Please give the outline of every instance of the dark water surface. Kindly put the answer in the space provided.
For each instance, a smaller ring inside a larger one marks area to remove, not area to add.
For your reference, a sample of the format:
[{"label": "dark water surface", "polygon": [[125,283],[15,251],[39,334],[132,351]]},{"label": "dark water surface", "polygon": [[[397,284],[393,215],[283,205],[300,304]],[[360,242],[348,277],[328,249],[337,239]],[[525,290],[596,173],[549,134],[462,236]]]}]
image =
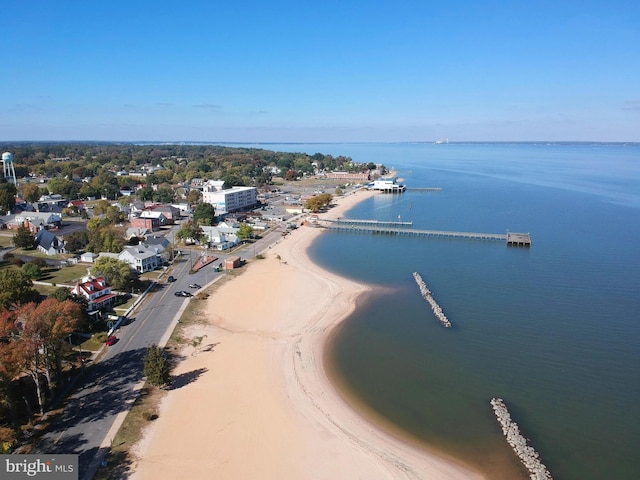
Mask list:
[{"label": "dark water surface", "polygon": [[[382,287],[367,298],[337,332],[329,354],[339,384],[384,417],[425,442],[480,465],[485,470],[505,471],[502,478],[514,478],[506,463],[513,463],[488,401],[495,396],[505,399],[515,420],[557,480],[640,479],[640,249],[640,145],[451,144],[334,144],[330,145],[267,145],[268,149],[349,155],[357,162],[380,162],[395,169],[409,187],[443,187],[440,193],[407,192],[401,195],[379,195],[356,206],[347,217],[413,221],[415,228],[500,233],[531,232],[532,248],[510,248],[499,242],[418,238],[325,232],[310,250],[313,259],[331,271]],[[453,329],[442,328],[421,296],[411,274],[419,271],[453,325]]]}]

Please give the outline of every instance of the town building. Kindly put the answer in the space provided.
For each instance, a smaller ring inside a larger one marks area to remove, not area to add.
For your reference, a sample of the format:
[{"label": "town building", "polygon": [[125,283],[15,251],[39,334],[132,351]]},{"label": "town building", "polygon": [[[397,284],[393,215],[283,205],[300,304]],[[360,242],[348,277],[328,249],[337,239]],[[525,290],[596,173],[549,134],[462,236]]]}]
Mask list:
[{"label": "town building", "polygon": [[368,184],[366,188],[370,190],[375,190],[380,191],[386,193],[403,193],[406,189],[406,185],[397,183],[397,177],[382,177]]},{"label": "town building", "polygon": [[355,173],[340,171],[330,172],[326,173],[326,178],[331,179],[345,180],[354,181],[365,182],[370,180],[370,176],[369,173]]},{"label": "town building", "polygon": [[61,217],[58,213],[25,211],[13,216],[13,218],[7,218],[7,222],[6,225],[8,229],[16,229],[21,226],[25,226],[34,234],[43,229],[50,228],[58,228],[61,223]]},{"label": "town building", "polygon": [[254,187],[233,187],[229,189],[223,189],[224,181],[209,181],[203,185],[202,196],[202,202],[213,205],[217,215],[223,215],[227,213],[250,209],[255,207],[257,203],[257,189]]},{"label": "town building", "polygon": [[130,228],[135,229],[139,231],[145,231],[147,230],[153,232],[160,230],[160,223],[158,218],[152,218],[134,217],[130,218]]}]

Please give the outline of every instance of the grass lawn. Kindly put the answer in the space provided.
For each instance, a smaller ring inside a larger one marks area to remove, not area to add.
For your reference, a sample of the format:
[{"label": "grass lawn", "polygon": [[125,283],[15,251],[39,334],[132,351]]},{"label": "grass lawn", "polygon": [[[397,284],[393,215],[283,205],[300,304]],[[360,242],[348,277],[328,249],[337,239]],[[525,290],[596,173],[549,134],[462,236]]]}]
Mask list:
[{"label": "grass lawn", "polygon": [[82,277],[87,275],[87,271],[88,265],[75,264],[77,265],[73,265],[65,266],[59,269],[51,269],[45,270],[43,275],[39,280],[46,282],[49,282],[55,285],[64,284],[70,285],[81,279]]},{"label": "grass lawn", "polygon": [[0,248],[8,248],[13,246],[13,242],[12,238],[14,237],[10,236],[0,235]]},{"label": "grass lawn", "polygon": [[51,260],[57,260],[55,261],[65,260],[73,256],[69,254],[64,254],[48,255],[36,248],[30,249],[15,248],[12,252],[15,255],[22,255],[37,258],[41,258]]}]

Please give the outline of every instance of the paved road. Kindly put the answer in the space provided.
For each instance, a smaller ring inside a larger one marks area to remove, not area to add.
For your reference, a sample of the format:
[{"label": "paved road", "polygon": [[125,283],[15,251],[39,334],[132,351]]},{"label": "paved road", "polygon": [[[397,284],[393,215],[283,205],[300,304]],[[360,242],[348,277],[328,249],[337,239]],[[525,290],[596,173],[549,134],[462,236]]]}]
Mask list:
[{"label": "paved road", "polygon": [[[44,453],[79,453],[79,479],[90,480],[108,451],[108,446],[117,428],[116,420],[122,418],[136,398],[138,393],[135,386],[141,386],[143,379],[143,358],[150,344],[159,344],[173,329],[189,299],[175,296],[175,292],[180,290],[195,291],[187,286],[193,282],[204,286],[225,274],[215,272],[213,267],[229,255],[213,253],[221,259],[193,274],[188,272],[202,250],[192,249],[177,258],[170,272],[177,280],[172,283],[159,283],[130,316],[130,321],[115,333],[119,340],[115,345],[106,348],[106,353],[70,399],[64,413],[56,420],[48,433],[41,440],[37,451]],[[271,231],[255,243],[246,245],[242,251],[233,253],[244,258],[250,258],[282,239],[283,225]]]}]

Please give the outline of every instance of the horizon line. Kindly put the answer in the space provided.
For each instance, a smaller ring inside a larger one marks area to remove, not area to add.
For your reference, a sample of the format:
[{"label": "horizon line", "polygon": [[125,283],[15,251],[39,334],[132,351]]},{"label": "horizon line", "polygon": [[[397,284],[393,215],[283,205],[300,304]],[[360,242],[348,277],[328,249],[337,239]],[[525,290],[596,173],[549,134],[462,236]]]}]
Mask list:
[{"label": "horizon line", "polygon": [[0,144],[116,144],[147,145],[222,145],[270,145],[285,144],[289,145],[322,144],[330,145],[335,144],[437,144],[441,145],[454,144],[610,144],[624,145],[633,144],[640,144],[640,140],[634,141],[562,140],[464,140],[441,142],[422,140],[384,141],[229,141],[219,140],[215,141],[201,140],[77,140],[69,139],[67,140],[0,140]]}]

